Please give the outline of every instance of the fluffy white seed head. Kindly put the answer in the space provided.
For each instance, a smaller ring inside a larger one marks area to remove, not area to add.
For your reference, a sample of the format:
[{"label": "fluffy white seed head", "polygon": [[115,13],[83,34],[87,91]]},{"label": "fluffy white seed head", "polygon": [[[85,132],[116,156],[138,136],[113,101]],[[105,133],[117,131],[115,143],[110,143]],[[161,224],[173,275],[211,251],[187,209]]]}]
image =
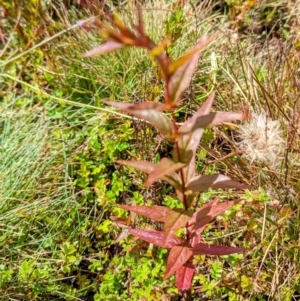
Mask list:
[{"label": "fluffy white seed head", "polygon": [[265,112],[262,112],[258,114],[253,112],[251,121],[240,126],[239,135],[240,142],[238,143],[240,148],[243,150],[244,155],[251,163],[255,161],[262,163],[263,162],[271,164],[274,164],[278,162],[279,157],[283,150],[284,143],[282,130],[281,125],[279,121],[268,118]]}]

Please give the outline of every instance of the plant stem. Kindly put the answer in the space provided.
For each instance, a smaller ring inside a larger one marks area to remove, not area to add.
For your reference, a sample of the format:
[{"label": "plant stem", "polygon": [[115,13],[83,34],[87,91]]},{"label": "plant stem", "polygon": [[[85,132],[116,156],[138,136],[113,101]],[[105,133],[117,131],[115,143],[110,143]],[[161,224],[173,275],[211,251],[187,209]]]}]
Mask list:
[{"label": "plant stem", "polygon": [[[181,179],[182,184],[183,202],[185,210],[189,209],[188,208],[188,204],[186,195],[184,194],[185,186],[185,181],[183,171],[181,168],[179,171]],[[172,112],[172,119],[174,131],[175,136],[177,136],[178,132],[178,129],[175,114],[174,116],[174,112]],[[177,142],[175,140],[175,147],[177,155],[178,161],[179,162],[181,162],[180,152],[179,147]]]},{"label": "plant stem", "polygon": [[183,291],[182,294],[182,301],[190,301],[192,300],[191,291],[192,290],[186,290],[188,291]]},{"label": "plant stem", "polygon": [[[183,198],[183,202],[185,210],[189,209],[188,208],[188,205],[187,198],[184,192],[185,188],[185,181],[183,171],[181,168],[180,171],[179,171],[182,183],[182,188]],[[178,159],[179,163],[180,161],[180,156],[178,144],[176,141],[176,148]]]}]

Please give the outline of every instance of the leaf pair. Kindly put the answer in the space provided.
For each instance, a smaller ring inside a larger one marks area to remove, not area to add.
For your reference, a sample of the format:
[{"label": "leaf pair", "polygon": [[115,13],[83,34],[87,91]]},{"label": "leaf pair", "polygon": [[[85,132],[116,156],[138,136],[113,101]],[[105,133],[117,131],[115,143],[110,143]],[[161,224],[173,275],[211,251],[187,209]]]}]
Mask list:
[{"label": "leaf pair", "polygon": [[[186,227],[190,234],[190,242],[189,242],[192,246],[196,245],[193,242],[194,236],[200,235],[206,225],[213,221],[216,217],[224,212],[229,209],[240,201],[240,200],[229,201],[218,203],[218,199],[216,198],[203,206],[195,212],[190,210],[178,209],[171,209],[167,207],[163,206],[149,206],[127,205],[120,205],[122,208],[143,216],[158,222],[164,222],[164,227],[162,244],[158,244],[161,246],[166,247],[170,239],[175,231],[181,228]],[[158,245],[154,240],[150,242]]]},{"label": "leaf pair", "polygon": [[183,186],[182,180],[179,173],[176,172],[179,170],[185,171],[188,167],[189,169],[187,172],[192,169],[191,162],[188,166],[186,163],[176,162],[169,158],[164,158],[157,164],[152,162],[144,161],[138,161],[134,160],[130,161],[118,160],[117,163],[137,169],[144,172],[148,174],[148,177],[145,183],[147,187],[151,185],[158,179],[162,179],[171,185],[176,189],[179,200],[183,201],[182,200],[182,195],[184,194],[191,195],[193,199],[193,193],[197,192],[201,192],[209,189],[210,188],[217,189],[221,188],[222,189],[230,188],[235,189],[247,189],[251,186],[237,182],[226,176],[218,174],[210,175],[198,175],[190,178],[191,174],[187,174],[185,181],[185,186]]},{"label": "leaf pair", "polygon": [[168,244],[170,239],[175,231],[183,227],[187,226],[189,221],[193,215],[192,211],[181,209],[171,209],[167,207],[161,206],[148,206],[126,205],[120,205],[122,208],[144,216],[151,219],[155,221],[162,222],[164,223],[164,232],[162,243],[163,244],[159,246],[166,247]]},{"label": "leaf pair", "polygon": [[[189,262],[194,255],[226,255],[239,252],[244,252],[243,248],[228,247],[211,244],[200,243],[200,236],[205,226],[226,210],[239,202],[239,200],[220,203],[215,199],[206,204],[194,213],[192,211],[181,209],[172,209],[161,206],[149,206],[121,205],[122,208],[144,216],[153,220],[164,223],[164,231],[130,229],[129,233],[145,241],[164,248],[171,249],[169,255],[164,279],[169,278],[172,274],[176,273],[177,285],[179,289],[189,289],[194,273],[194,266]],[[184,242],[179,238],[174,235],[174,231],[186,226],[190,234],[190,240]]]}]

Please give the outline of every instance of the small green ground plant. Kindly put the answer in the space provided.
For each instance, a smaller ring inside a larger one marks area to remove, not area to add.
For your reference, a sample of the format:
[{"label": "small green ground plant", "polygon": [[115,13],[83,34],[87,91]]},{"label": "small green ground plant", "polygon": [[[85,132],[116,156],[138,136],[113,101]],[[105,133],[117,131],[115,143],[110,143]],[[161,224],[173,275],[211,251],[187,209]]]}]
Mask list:
[{"label": "small green ground plant", "polygon": [[[178,201],[182,204],[181,208],[172,209],[166,206],[153,205],[148,206],[140,205],[121,205],[120,207],[163,224],[164,231],[138,229],[135,225],[115,217],[113,219],[124,226],[128,226],[128,233],[157,246],[170,250],[167,261],[164,281],[175,273],[177,287],[186,301],[191,299],[190,292],[192,281],[196,270],[193,261],[194,256],[201,255],[227,255],[246,251],[244,248],[224,246],[204,243],[201,239],[201,232],[219,215],[239,202],[239,199],[219,203],[217,197],[203,206],[198,207],[199,193],[211,189],[225,188],[244,189],[249,187],[221,174],[204,175],[196,173],[196,151],[205,128],[227,122],[246,119],[250,116],[246,113],[240,112],[210,112],[215,96],[213,92],[195,114],[179,125],[176,119],[175,110],[179,108],[182,102],[183,95],[189,86],[201,51],[204,47],[212,42],[215,38],[205,36],[188,52],[175,60],[171,59],[165,50],[171,41],[166,37],[160,44],[156,45],[145,32],[142,20],[141,10],[139,8],[137,25],[132,22],[131,27],[126,26],[117,15],[107,18],[109,25],[94,19],[91,23],[81,22],[81,26],[90,30],[92,25],[99,29],[107,42],[82,55],[86,57],[98,55],[116,50],[126,46],[132,46],[146,49],[159,67],[165,83],[164,102],[160,103],[156,102],[145,101],[135,104],[123,102],[103,101],[108,105],[115,107],[126,113],[133,115],[148,122],[161,132],[165,139],[173,143],[172,157],[163,157],[158,163],[136,160],[127,161],[118,159],[119,164],[134,168],[149,175],[145,183],[148,187],[160,178],[175,188]],[[168,117],[164,112],[168,113]]]}]

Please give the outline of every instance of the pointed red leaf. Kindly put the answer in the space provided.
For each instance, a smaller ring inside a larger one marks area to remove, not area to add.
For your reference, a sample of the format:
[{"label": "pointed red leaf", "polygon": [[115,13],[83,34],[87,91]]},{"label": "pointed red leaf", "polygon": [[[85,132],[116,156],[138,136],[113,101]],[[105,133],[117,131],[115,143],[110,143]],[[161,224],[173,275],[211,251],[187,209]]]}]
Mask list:
[{"label": "pointed red leaf", "polygon": [[198,228],[198,232],[199,232],[201,233],[193,232],[195,233],[191,233],[192,237],[191,239],[190,237],[190,243],[192,247],[199,243],[200,243],[201,239],[201,234],[205,228],[207,226],[205,226],[201,227],[199,230]]},{"label": "pointed red leaf", "polygon": [[120,102],[103,100],[103,103],[120,109],[127,112],[135,111],[150,110],[155,110],[160,111],[164,110],[164,105],[159,103],[147,101],[139,103],[131,104],[133,103],[124,102]]},{"label": "pointed red leaf", "polygon": [[127,238],[129,231],[128,233],[128,229],[126,229],[122,231],[114,241],[113,243],[116,244],[123,240],[123,239]]},{"label": "pointed red leaf", "polygon": [[224,175],[219,174],[216,174],[212,175],[200,175],[193,178],[188,181],[186,188],[187,191],[190,190],[194,192],[200,191],[198,192],[204,191],[210,188],[215,189],[221,188],[224,189],[228,188],[237,189],[247,189],[251,188],[251,186],[237,182],[228,177]]},{"label": "pointed red leaf", "polygon": [[184,187],[183,188],[182,182],[180,177],[177,173],[173,172],[171,172],[171,173],[160,178],[163,180],[167,182],[171,185],[178,191],[182,192]]},{"label": "pointed red leaf", "polygon": [[193,49],[169,65],[169,74],[170,78],[167,82],[166,98],[168,101],[169,95],[172,106],[178,106],[180,103],[183,94],[189,86],[200,54],[201,50],[213,40],[215,37],[209,38],[205,36],[199,41]]},{"label": "pointed red leaf", "polygon": [[193,247],[193,255],[228,255],[236,253],[240,253],[246,251],[246,249],[242,248],[234,247],[230,247],[212,244],[199,243]]},{"label": "pointed red leaf", "polygon": [[173,235],[171,235],[166,245],[164,245],[164,240],[163,242],[164,234],[162,231],[147,230],[133,229],[129,229],[129,233],[143,240],[153,244],[157,246],[162,247],[169,249],[170,249],[174,246],[180,244],[182,241],[177,237]]},{"label": "pointed red leaf", "polygon": [[[117,160],[116,162],[122,165],[129,166],[149,174],[153,172],[157,165],[157,164],[151,162],[145,161],[131,160],[125,161],[127,160]],[[171,185],[176,189],[180,191],[183,189],[181,180],[178,174],[174,172],[171,172],[171,173],[160,178],[169,183]]]},{"label": "pointed red leaf", "polygon": [[[121,19],[117,14],[114,14],[114,25],[117,26],[120,31],[123,43],[130,46],[132,45],[141,46],[139,42],[140,42],[138,38],[132,30],[125,26],[125,25]],[[136,27],[133,23],[132,26],[132,27]]]},{"label": "pointed red leaf", "polygon": [[5,42],[5,37],[0,27],[0,40],[3,44],[4,46]]},{"label": "pointed red leaf", "polygon": [[178,69],[186,64],[190,63],[193,58],[202,51],[203,47],[204,48],[213,41],[216,37],[215,36],[209,37],[207,36],[203,36],[193,48],[188,52],[180,57],[176,60],[170,64],[169,69],[169,74],[171,75],[175,73]]},{"label": "pointed red leaf", "polygon": [[147,179],[145,184],[148,186],[152,185],[157,179],[162,178],[169,175],[185,166],[186,165],[185,163],[177,162],[177,163],[172,160],[168,158],[163,158],[155,167],[155,168],[149,175],[148,179]]},{"label": "pointed red leaf", "polygon": [[118,42],[112,41],[110,41],[103,44],[83,54],[82,57],[89,57],[98,55],[113,51],[122,47],[123,47],[123,44]]},{"label": "pointed red leaf", "polygon": [[[186,182],[191,178],[195,176],[195,154],[204,131],[203,129],[198,129],[194,131],[187,134],[181,134],[179,137],[177,142],[178,146],[175,146],[173,152],[173,157],[174,161],[178,162],[180,157],[181,162],[190,162],[187,166],[183,168],[183,172],[185,181]],[[210,111],[215,97],[215,93],[212,93],[204,103],[193,116],[186,121],[179,129],[179,130],[186,125],[188,128],[189,124],[194,124],[195,120],[200,116],[208,114]],[[178,155],[178,148],[179,150],[179,157]]]},{"label": "pointed red leaf", "polygon": [[[174,161],[178,162],[189,163],[192,159],[199,144],[199,143],[204,131],[202,130],[198,130],[196,134],[196,131],[188,134],[180,134],[177,141],[177,147],[176,145],[174,146],[173,157]],[[179,155],[178,153],[179,150]]]},{"label": "pointed red leaf", "polygon": [[210,95],[200,108],[197,111],[194,115],[185,121],[183,125],[179,128],[179,132],[189,132],[190,130],[196,122],[199,117],[207,115],[210,113],[211,109],[215,96],[215,92],[214,92],[210,94]]},{"label": "pointed red leaf", "polygon": [[141,8],[138,4],[137,8],[137,12],[138,22],[136,26],[135,27],[139,35],[140,40],[141,39],[145,39],[146,37],[146,36],[143,23],[142,12]]},{"label": "pointed red leaf", "polygon": [[156,164],[152,162],[135,160],[127,160],[129,161],[123,160],[117,160],[116,162],[122,165],[123,165],[127,166],[132,167],[148,174],[150,174],[155,168]]},{"label": "pointed red leaf", "polygon": [[165,237],[164,239],[165,243],[167,243],[169,239],[169,238],[174,232],[175,231],[187,225],[193,214],[193,211],[186,210],[182,209],[174,209],[172,210],[170,209],[167,214],[165,219],[164,232]]},{"label": "pointed red leaf", "polygon": [[110,219],[119,227],[124,228],[128,228],[130,224],[130,218],[120,218],[116,216],[110,216]]},{"label": "pointed red leaf", "polygon": [[165,38],[162,42],[154,47],[149,53],[150,57],[155,58],[159,56],[164,53],[165,53],[166,49],[170,43],[170,38]]},{"label": "pointed red leaf", "polygon": [[144,216],[153,220],[156,221],[164,222],[165,221],[168,214],[173,211],[170,208],[162,206],[147,206],[129,205],[120,205],[120,207],[126,210],[128,210]]},{"label": "pointed red leaf", "polygon": [[150,102],[144,102],[136,104],[126,103],[121,102],[103,101],[105,104],[113,106],[118,108],[127,113],[132,114],[138,117],[147,121],[159,130],[167,138],[172,140],[174,135],[173,134],[173,125],[170,119],[165,116],[165,115],[160,111],[164,109],[164,105],[158,103]]},{"label": "pointed red leaf", "polygon": [[189,290],[191,287],[192,281],[195,273],[195,269],[194,265],[190,263],[187,263],[182,266],[176,271],[176,283],[177,287],[180,291]]},{"label": "pointed red leaf", "polygon": [[173,247],[172,248],[169,254],[167,262],[166,271],[163,280],[165,280],[168,278],[173,274],[187,262],[191,258],[193,254],[193,250],[189,244],[185,243],[185,244],[178,245]]},{"label": "pointed red leaf", "polygon": [[179,129],[179,133],[188,133],[200,128],[205,128],[211,126],[217,125],[226,122],[240,120],[246,119],[246,115],[244,113],[238,112],[217,112],[201,116],[196,119],[194,124],[189,123],[184,125]]},{"label": "pointed red leaf", "polygon": [[193,214],[193,216],[189,222],[189,228],[191,232],[195,232],[199,233],[199,229],[201,229],[201,233],[203,231],[203,227],[209,223],[213,220],[219,215],[236,204],[240,202],[240,200],[228,201],[220,203],[218,203],[218,199],[216,197],[215,199],[208,203],[204,205],[198,210]]},{"label": "pointed red leaf", "polygon": [[[127,250],[129,251],[126,252],[131,253],[133,253],[138,251],[142,249],[143,247],[147,247],[148,245],[149,244],[145,241],[143,241],[134,246]],[[128,230],[128,234],[130,234],[129,232]]]},{"label": "pointed red leaf", "polygon": [[77,25],[82,28],[88,31],[90,31],[92,28],[89,24],[88,25],[86,20],[79,20],[78,22],[77,20]]}]

